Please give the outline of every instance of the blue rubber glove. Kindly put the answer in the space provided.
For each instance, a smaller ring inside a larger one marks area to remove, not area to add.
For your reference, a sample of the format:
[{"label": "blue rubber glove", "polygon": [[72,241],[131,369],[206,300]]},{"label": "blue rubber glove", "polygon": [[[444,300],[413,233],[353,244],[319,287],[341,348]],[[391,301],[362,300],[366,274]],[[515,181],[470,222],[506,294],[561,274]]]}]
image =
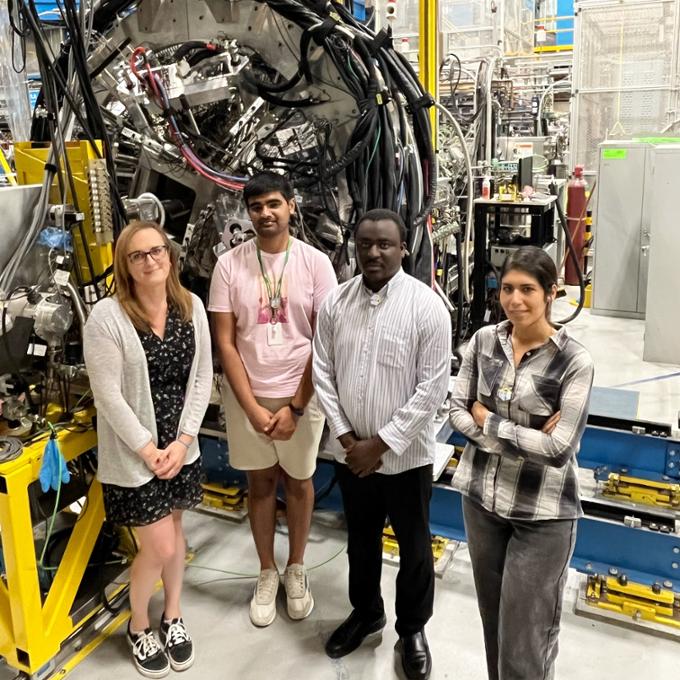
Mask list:
[{"label": "blue rubber glove", "polygon": [[57,439],[52,435],[46,445],[43,456],[43,461],[39,476],[42,491],[46,492],[51,488],[56,491],[59,487],[60,477],[62,485],[70,482],[70,474],[67,468],[66,463],[61,453]]}]

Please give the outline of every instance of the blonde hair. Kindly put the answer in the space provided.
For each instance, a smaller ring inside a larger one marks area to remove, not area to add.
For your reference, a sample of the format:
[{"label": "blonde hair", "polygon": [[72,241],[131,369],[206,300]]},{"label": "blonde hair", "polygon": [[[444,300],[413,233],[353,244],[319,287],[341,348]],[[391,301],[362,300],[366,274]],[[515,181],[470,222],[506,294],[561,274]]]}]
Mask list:
[{"label": "blonde hair", "polygon": [[193,306],[191,294],[180,282],[177,251],[162,228],[157,223],[144,221],[133,221],[122,230],[116,242],[114,252],[114,279],[118,301],[136,328],[146,331],[150,330],[149,320],[135,294],[134,281],[130,275],[129,268],[128,248],[131,240],[138,232],[148,229],[153,229],[160,235],[167,249],[170,260],[170,269],[166,284],[166,289],[168,304],[174,306],[178,311],[183,321],[190,321],[192,317]]}]

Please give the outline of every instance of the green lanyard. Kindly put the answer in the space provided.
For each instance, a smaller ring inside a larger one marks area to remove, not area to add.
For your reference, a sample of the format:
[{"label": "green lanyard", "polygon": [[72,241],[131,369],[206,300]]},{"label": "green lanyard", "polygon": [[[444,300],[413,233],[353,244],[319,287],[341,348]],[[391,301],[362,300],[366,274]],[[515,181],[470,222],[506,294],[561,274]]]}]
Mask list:
[{"label": "green lanyard", "polygon": [[283,278],[285,270],[289,257],[292,246],[293,239],[289,238],[282,270],[278,281],[274,280],[273,285],[264,268],[261,256],[261,252],[258,244],[256,242],[256,251],[259,264],[266,288],[270,307],[275,316],[281,305],[281,291]]}]

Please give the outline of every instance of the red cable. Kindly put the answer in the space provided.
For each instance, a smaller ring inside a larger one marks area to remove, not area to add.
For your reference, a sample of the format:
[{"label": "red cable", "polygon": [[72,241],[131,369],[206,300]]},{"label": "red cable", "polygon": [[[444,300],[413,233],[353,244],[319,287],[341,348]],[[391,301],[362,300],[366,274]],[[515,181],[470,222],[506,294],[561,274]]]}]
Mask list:
[{"label": "red cable", "polygon": [[[214,177],[197,165],[187,153],[185,149],[185,144],[175,131],[172,125],[169,125],[170,133],[183,156],[192,169],[208,179],[225,188],[237,191],[242,190],[244,185],[231,182],[218,177]],[[144,79],[137,70],[136,64],[136,60],[139,56],[143,56],[147,73],[147,77],[159,105],[164,108],[162,98],[156,81],[156,77],[146,59],[146,51],[144,47],[140,46],[134,49],[130,61],[130,69],[143,86],[145,85]]]},{"label": "red cable", "polygon": [[158,103],[163,109],[163,104],[158,87],[156,81],[156,77],[153,73],[151,69],[150,65],[147,60],[146,64],[146,68],[150,82]]},{"label": "red cable", "polygon": [[130,66],[131,70],[135,76],[138,80],[143,81],[137,70],[136,65],[136,60],[139,55],[144,55],[146,51],[144,47],[140,46],[135,48],[130,59]]}]

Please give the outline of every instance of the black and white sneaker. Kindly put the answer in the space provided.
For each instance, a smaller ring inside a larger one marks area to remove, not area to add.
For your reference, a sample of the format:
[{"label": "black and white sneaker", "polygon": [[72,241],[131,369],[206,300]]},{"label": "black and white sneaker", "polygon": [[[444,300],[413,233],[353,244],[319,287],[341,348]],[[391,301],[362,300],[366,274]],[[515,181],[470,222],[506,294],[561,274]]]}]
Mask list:
[{"label": "black and white sneaker", "polygon": [[149,678],[161,678],[166,677],[169,673],[170,667],[170,663],[166,654],[163,650],[151,628],[146,629],[140,633],[132,633],[128,623],[127,640],[131,647],[135,665],[139,673]]},{"label": "black and white sneaker", "polygon": [[171,666],[176,671],[183,671],[189,668],[194,662],[194,648],[193,643],[187,631],[182,618],[175,618],[170,620],[166,620],[164,614],[161,618],[160,632],[160,636]]}]

